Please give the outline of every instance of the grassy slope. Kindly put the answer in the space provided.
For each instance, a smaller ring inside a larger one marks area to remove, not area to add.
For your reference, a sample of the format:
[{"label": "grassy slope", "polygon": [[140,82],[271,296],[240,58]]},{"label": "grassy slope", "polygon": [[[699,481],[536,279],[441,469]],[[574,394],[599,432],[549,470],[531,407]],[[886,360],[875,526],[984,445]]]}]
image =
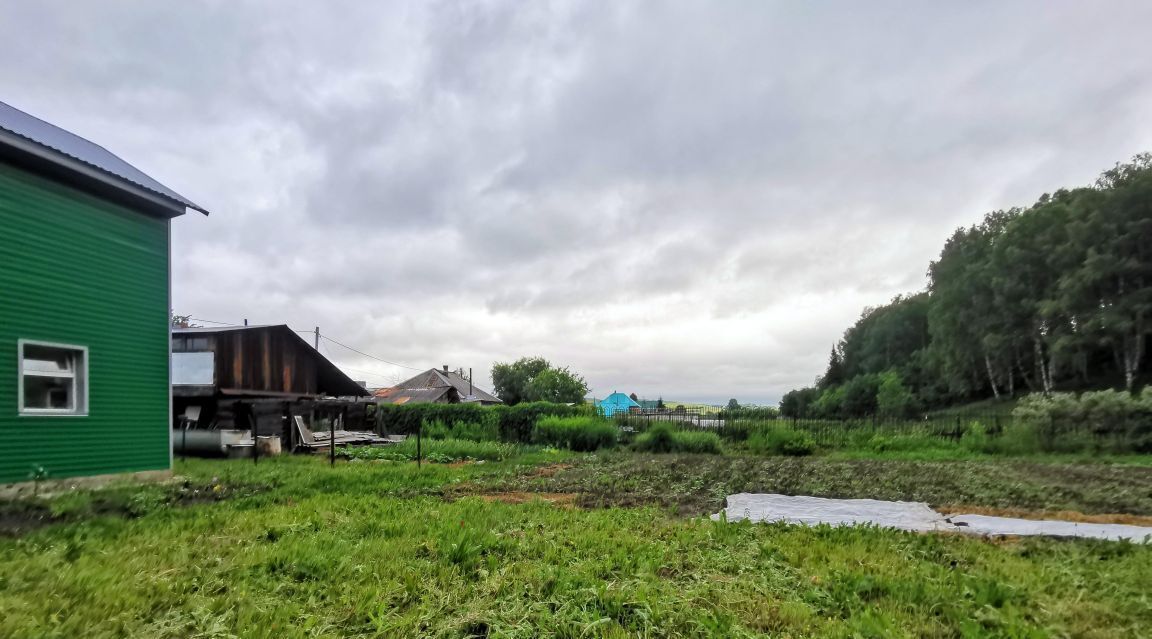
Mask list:
[{"label": "grassy slope", "polygon": [[[526,481],[564,488],[573,475],[588,483],[594,473],[610,473],[636,489],[672,477],[671,491],[694,492],[721,478],[697,458],[593,457],[549,476],[529,467],[550,457],[540,453],[530,458],[458,468],[362,463],[327,468],[319,459],[281,458],[259,464],[195,461],[177,468],[189,477],[189,489],[146,487],[67,496],[53,503],[56,514],[78,518],[13,539],[0,539],[0,637],[137,637],[492,636],[752,636],[1020,636],[1024,635],[1135,636],[1152,625],[1147,593],[1152,590],[1152,548],[1102,542],[1034,540],[1006,543],[868,529],[811,529],[772,525],[733,525],[678,518],[656,508],[572,510],[537,502],[511,506],[472,497],[444,500],[463,488]],[[1086,476],[1147,492],[1146,478],[1095,466]],[[1008,465],[978,469],[1035,477],[1064,475],[1067,468],[1031,475]],[[136,518],[89,515],[112,504],[123,504]],[[783,465],[756,468],[781,475],[798,472],[791,460],[762,460]],[[199,504],[198,500],[213,494],[232,498]],[[638,476],[623,474],[620,466],[640,468]],[[814,476],[799,470],[798,488]]]}]

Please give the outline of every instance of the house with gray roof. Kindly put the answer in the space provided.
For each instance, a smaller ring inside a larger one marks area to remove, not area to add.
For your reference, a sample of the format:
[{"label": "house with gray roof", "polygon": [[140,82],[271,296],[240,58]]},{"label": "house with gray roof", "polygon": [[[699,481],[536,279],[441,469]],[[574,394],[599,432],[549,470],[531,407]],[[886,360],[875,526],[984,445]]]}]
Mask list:
[{"label": "house with gray roof", "polygon": [[483,405],[494,405],[503,403],[500,399],[484,390],[474,386],[470,380],[457,371],[450,371],[446,365],[441,369],[430,369],[392,387],[378,390],[374,395],[383,403],[399,404],[414,403],[477,403]]}]

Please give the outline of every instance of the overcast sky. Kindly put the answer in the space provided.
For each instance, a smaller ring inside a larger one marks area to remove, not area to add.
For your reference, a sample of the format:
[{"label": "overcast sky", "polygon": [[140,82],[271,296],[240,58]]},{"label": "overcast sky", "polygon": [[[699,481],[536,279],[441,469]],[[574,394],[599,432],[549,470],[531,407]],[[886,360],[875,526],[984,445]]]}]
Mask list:
[{"label": "overcast sky", "polygon": [[[492,362],[538,354],[584,374],[598,397],[616,390],[680,400],[770,402],[821,373],[830,347],[866,306],[924,287],[926,267],[954,228],[977,221],[990,209],[1028,204],[1046,190],[1090,183],[1100,171],[1152,146],[1152,2],[1115,2],[813,3],[791,2],[394,2],[97,2],[1,0],[0,99],[98,142],[213,213],[185,215],[174,223],[174,304],[178,312],[224,322],[282,323],[323,332],[366,353],[414,367],[472,367],[484,385]],[[413,373],[328,344],[332,358],[353,377],[384,387]]]}]

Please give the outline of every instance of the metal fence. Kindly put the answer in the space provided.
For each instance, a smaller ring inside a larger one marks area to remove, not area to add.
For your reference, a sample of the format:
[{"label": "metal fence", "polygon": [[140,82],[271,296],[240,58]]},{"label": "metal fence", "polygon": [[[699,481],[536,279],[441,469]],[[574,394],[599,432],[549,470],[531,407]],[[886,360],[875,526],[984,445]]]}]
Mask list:
[{"label": "metal fence", "polygon": [[929,438],[952,442],[969,441],[974,445],[991,447],[1010,438],[1016,438],[1014,448],[1059,452],[1095,451],[1136,452],[1152,452],[1152,416],[1135,415],[1103,422],[1057,417],[1021,421],[1008,412],[974,412],[924,414],[911,418],[877,414],[851,418],[782,417],[763,410],[728,410],[722,407],[699,406],[674,409],[654,409],[642,408],[616,414],[613,418],[625,432],[640,433],[656,424],[667,423],[678,429],[711,431],[731,440],[744,440],[753,430],[775,426],[782,426],[807,434],[817,445],[827,448],[873,446],[883,443],[883,438]]}]

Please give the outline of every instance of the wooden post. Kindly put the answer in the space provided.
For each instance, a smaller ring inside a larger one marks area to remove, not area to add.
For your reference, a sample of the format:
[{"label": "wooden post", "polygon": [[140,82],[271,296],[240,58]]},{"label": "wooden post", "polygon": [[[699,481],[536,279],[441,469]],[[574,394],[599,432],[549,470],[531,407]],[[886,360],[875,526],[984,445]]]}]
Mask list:
[{"label": "wooden post", "polygon": [[335,417],[334,414],[330,420],[330,466],[334,466],[336,457],[335,454]]},{"label": "wooden post", "polygon": [[290,402],[285,401],[283,405],[282,412],[282,428],[283,430],[282,437],[286,437],[288,450],[290,451],[294,450],[294,438],[293,431],[295,430],[292,421]]},{"label": "wooden post", "polygon": [[259,454],[258,437],[258,419],[255,408],[255,403],[248,409],[249,420],[252,426],[253,440],[253,456],[254,464],[258,463]]}]

